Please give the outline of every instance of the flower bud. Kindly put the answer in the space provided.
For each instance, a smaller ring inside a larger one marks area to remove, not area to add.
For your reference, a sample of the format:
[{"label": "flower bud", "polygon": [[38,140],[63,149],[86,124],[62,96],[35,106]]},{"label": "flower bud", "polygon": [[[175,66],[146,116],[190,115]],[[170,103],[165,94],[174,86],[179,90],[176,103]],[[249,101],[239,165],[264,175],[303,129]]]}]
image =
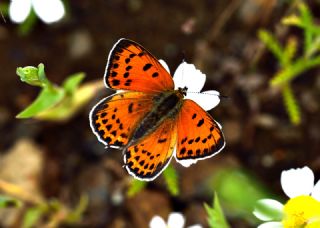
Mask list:
[{"label": "flower bud", "polygon": [[44,66],[43,64],[39,64],[38,68],[33,66],[19,67],[17,68],[16,72],[19,77],[20,77],[21,81],[34,86],[38,86],[42,87],[46,85],[47,81],[44,71]]}]

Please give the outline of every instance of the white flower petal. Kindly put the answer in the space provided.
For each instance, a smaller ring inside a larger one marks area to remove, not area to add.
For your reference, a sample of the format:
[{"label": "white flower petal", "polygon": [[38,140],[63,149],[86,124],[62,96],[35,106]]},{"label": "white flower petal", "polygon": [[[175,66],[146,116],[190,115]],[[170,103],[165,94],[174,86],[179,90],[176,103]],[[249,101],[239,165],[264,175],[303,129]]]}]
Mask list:
[{"label": "white flower petal", "polygon": [[282,220],[281,219],[283,215],[283,204],[275,200],[271,199],[260,199],[262,200],[258,200],[255,206],[253,213],[257,218],[263,221],[280,220]]},{"label": "white flower petal", "polygon": [[219,92],[214,90],[209,90],[211,91],[206,91],[199,93],[188,93],[187,91],[186,99],[190,99],[194,101],[199,105],[205,110],[207,111],[212,109],[218,105],[220,101],[220,94]]},{"label": "white flower petal", "polygon": [[198,224],[194,224],[196,225],[188,226],[188,228],[202,228],[202,226]]},{"label": "white flower petal", "polygon": [[21,23],[26,19],[30,12],[31,8],[31,0],[12,0],[9,6],[9,15],[11,20],[16,23]]},{"label": "white flower petal", "polygon": [[184,62],[179,65],[174,74],[173,80],[174,80],[175,85],[175,89],[187,87],[189,92],[200,92],[203,87],[205,83],[206,77],[200,70],[197,70],[193,64],[189,64],[185,62]]},{"label": "white flower petal", "polygon": [[154,216],[150,222],[149,225],[150,228],[166,228],[167,226],[167,225],[163,219],[159,216]]},{"label": "white flower petal", "polygon": [[257,228],[283,228],[283,226],[281,222],[267,222],[265,223],[264,223],[258,226]]},{"label": "white flower petal", "polygon": [[182,160],[177,159],[175,160],[183,166],[186,167],[188,167],[193,164],[197,163],[198,160],[196,159],[180,159]]},{"label": "white flower petal", "polygon": [[311,169],[305,166],[306,167],[296,169],[292,169],[285,171],[284,170],[281,174],[281,185],[283,190],[287,196],[291,198],[302,195],[308,195],[311,193],[314,186],[314,175]]},{"label": "white flower petal", "polygon": [[45,0],[47,1],[41,0],[32,0],[33,5],[35,12],[38,16],[40,18],[46,23],[51,23],[55,22],[59,20],[64,16],[65,12],[64,6],[61,0]]},{"label": "white flower petal", "polygon": [[169,74],[170,72],[170,70],[167,64],[164,60],[160,59],[159,60],[160,64],[166,69]]},{"label": "white flower petal", "polygon": [[318,201],[320,201],[320,180],[319,180],[314,187],[312,191],[312,194],[311,194],[313,198],[314,198]]},{"label": "white flower petal", "polygon": [[198,224],[194,224],[196,225],[188,226],[188,228],[202,228],[202,226]]},{"label": "white flower petal", "polygon": [[171,228],[183,228],[184,224],[185,224],[185,220],[182,214],[177,212],[174,212],[170,214],[168,220],[168,227]]}]

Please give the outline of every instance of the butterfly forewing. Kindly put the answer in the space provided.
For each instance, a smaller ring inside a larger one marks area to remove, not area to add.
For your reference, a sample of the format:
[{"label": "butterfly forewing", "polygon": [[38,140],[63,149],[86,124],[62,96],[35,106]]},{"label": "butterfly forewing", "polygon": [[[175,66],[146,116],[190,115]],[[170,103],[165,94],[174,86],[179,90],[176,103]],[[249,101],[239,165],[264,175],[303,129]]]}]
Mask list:
[{"label": "butterfly forewing", "polygon": [[92,110],[90,114],[90,123],[93,130],[101,142],[109,146],[117,147],[121,147],[127,145],[134,130],[137,125],[142,120],[146,113],[150,112],[152,108],[152,97],[143,93],[139,92],[123,92],[108,97],[99,102]]},{"label": "butterfly forewing", "polygon": [[186,99],[183,104],[177,120],[177,128],[178,136],[176,156],[177,160],[192,159],[201,159],[212,156],[218,152],[224,147],[225,143],[224,137],[222,132],[218,124],[214,121],[212,117],[197,104],[194,101]]},{"label": "butterfly forewing", "polygon": [[111,88],[116,89],[136,91],[151,93],[155,93],[168,90],[174,90],[174,84],[171,76],[164,68],[155,57],[140,45],[130,40],[124,39],[120,39],[114,46],[111,52],[110,52],[107,66],[105,74],[105,83]]}]

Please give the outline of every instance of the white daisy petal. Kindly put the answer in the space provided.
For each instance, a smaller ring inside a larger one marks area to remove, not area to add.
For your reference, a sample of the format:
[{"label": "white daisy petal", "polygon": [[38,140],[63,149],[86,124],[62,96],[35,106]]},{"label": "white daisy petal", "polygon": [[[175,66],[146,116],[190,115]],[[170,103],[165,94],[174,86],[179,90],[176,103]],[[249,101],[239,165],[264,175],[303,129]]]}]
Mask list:
[{"label": "white daisy petal", "polygon": [[283,226],[281,222],[267,222],[265,223],[264,223],[258,226],[257,228],[283,228]]},{"label": "white daisy petal", "polygon": [[194,224],[196,225],[188,226],[188,228],[202,228],[202,226],[198,224]]},{"label": "white daisy petal", "polygon": [[46,23],[51,23],[55,22],[59,20],[64,16],[65,12],[64,6],[61,0],[45,0],[47,1],[41,0],[32,0],[33,6],[35,11],[39,18],[40,18]]},{"label": "white daisy petal", "polygon": [[31,8],[31,0],[13,0],[10,2],[9,9],[9,15],[11,20],[16,23],[22,23],[28,16],[30,12]]},{"label": "white daisy petal", "polygon": [[314,198],[319,201],[320,201],[320,180],[319,180],[314,187],[312,191],[312,194],[311,194],[313,198]]},{"label": "white daisy petal", "polygon": [[185,224],[185,220],[182,214],[180,213],[174,212],[169,215],[168,222],[168,227],[171,228],[183,228],[184,224]]},{"label": "white daisy petal", "polygon": [[166,228],[167,226],[167,225],[163,219],[159,216],[154,216],[150,222],[149,225],[150,228]]},{"label": "white daisy petal", "polygon": [[302,195],[308,195],[311,193],[314,186],[314,175],[311,169],[305,166],[306,167],[296,169],[292,169],[285,171],[284,170],[281,174],[281,185],[283,190],[287,196],[291,198]]},{"label": "white daisy petal", "polygon": [[179,65],[174,74],[173,80],[174,80],[175,85],[175,89],[187,87],[189,92],[200,92],[203,87],[205,83],[206,77],[200,70],[197,70],[193,64],[189,64],[185,62],[184,62]]},{"label": "white daisy petal", "polygon": [[281,219],[283,215],[283,204],[275,200],[271,199],[262,199],[257,201],[254,209],[253,214],[259,219],[263,221],[281,220]]},{"label": "white daisy petal", "polygon": [[181,160],[177,159],[175,160],[183,166],[186,167],[188,167],[193,164],[197,163],[197,160],[195,159],[183,159]]},{"label": "white daisy petal", "polygon": [[159,60],[160,64],[166,69],[169,74],[170,72],[170,70],[167,64],[164,60],[160,59]]},{"label": "white daisy petal", "polygon": [[187,91],[186,99],[190,99],[194,101],[199,105],[205,110],[207,111],[212,109],[218,105],[220,101],[220,94],[219,92],[214,90],[209,90],[211,91],[206,91],[199,93],[188,93]]}]

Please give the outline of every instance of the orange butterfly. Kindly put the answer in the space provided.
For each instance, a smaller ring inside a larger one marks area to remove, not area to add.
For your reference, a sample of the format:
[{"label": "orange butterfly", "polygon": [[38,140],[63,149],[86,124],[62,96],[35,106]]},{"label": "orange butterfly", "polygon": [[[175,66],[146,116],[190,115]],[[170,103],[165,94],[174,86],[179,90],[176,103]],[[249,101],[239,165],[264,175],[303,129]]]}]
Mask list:
[{"label": "orange butterfly", "polygon": [[183,165],[188,166],[196,161],[211,157],[221,151],[225,145],[224,137],[220,125],[203,109],[210,110],[220,102],[218,91],[208,91],[199,93],[205,82],[205,75],[195,69],[194,65],[183,62],[177,69],[172,79],[167,66],[162,60],[158,61],[154,56],[140,45],[128,39],[120,39],[113,47],[109,54],[104,80],[107,88],[116,89],[117,93],[105,98],[92,108],[89,116],[91,128],[101,142],[109,147],[122,149],[124,156],[124,161],[127,171],[137,179],[149,181],[154,179],[168,166],[173,154],[177,161]]}]

